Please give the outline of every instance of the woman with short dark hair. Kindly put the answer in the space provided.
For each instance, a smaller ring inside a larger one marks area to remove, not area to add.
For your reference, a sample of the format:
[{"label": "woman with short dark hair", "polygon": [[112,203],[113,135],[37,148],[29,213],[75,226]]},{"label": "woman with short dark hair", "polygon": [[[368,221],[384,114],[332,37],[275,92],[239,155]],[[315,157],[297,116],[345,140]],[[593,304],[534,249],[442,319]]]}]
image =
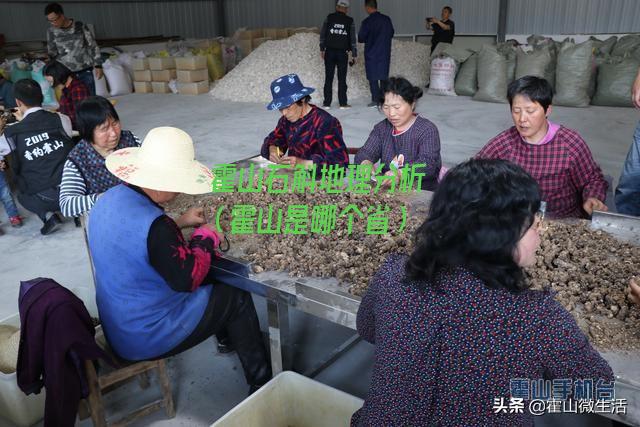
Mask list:
[{"label": "woman with short dark hair", "polygon": [[[414,112],[417,102],[424,92],[418,87],[414,86],[407,80],[401,77],[392,77],[382,83],[382,97],[378,101],[378,106],[387,117],[374,126],[364,146],[360,148],[355,157],[355,164],[374,164],[380,161],[382,167],[381,172],[386,175],[395,176],[399,181],[402,173],[409,173],[411,167],[401,169],[414,164],[424,164],[425,166],[415,168],[415,173],[422,174],[422,189],[429,190],[434,190],[437,184],[437,180],[441,167],[440,144],[439,133],[435,124]],[[390,179],[384,182],[390,184]]]},{"label": "woman with short dark hair", "polygon": [[536,179],[541,188],[543,198],[547,204],[547,213],[553,218],[564,218],[568,217],[583,218],[591,216],[594,210],[608,211],[605,202],[608,185],[600,167],[595,160],[586,142],[576,131],[548,120],[552,110],[553,89],[547,80],[536,76],[524,76],[509,84],[507,94],[514,126],[502,132],[490,140],[476,156],[483,158],[496,158],[508,160],[519,165]]},{"label": "woman with short dark hair", "polygon": [[59,112],[68,116],[71,120],[74,129],[76,129],[76,110],[79,103],[90,96],[90,92],[86,85],[73,74],[69,68],[57,61],[52,61],[45,66],[43,70],[43,74],[50,84],[55,88],[61,86],[61,96],[59,102]]},{"label": "woman with short dark hair", "polygon": [[[357,328],[362,338],[376,345],[372,381],[364,405],[352,418],[352,426],[382,425],[533,426],[533,416],[528,412],[529,394],[538,380],[551,379],[602,381],[609,384],[614,378],[611,368],[590,344],[572,316],[548,292],[528,290],[523,268],[534,266],[541,233],[540,192],[536,181],[517,165],[503,160],[473,159],[449,171],[435,192],[427,219],[415,234],[415,250],[410,256],[392,255],[374,276],[357,313]],[[508,406],[513,398],[523,399],[523,412],[495,410],[496,401]]]},{"label": "woman with short dark hair", "polygon": [[77,116],[78,128],[82,139],[70,152],[63,170],[59,201],[61,210],[64,216],[71,217],[76,217],[90,210],[97,199],[102,193],[112,187],[121,183],[119,179],[112,175],[105,167],[105,158],[114,151],[123,148],[140,146],[140,140],[128,130],[122,130],[119,117],[111,102],[102,97],[97,96],[88,98],[78,105]]}]

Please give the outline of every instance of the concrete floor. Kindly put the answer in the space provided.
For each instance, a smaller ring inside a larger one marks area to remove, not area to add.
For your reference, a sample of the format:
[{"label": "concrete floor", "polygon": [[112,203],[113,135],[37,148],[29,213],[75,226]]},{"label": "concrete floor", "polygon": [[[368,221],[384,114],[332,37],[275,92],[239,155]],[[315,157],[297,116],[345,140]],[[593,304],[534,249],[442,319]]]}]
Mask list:
[{"label": "concrete floor", "polygon": [[[264,137],[272,130],[279,114],[266,111],[263,105],[214,101],[207,94],[198,97],[147,94],[118,97],[116,107],[124,127],[142,138],[149,129],[158,126],[177,126],[188,132],[195,141],[197,158],[208,165],[234,161],[257,153]],[[34,216],[26,214],[26,224],[20,229],[10,229],[2,212],[4,236],[0,236],[0,320],[16,313],[19,282],[39,276],[51,277],[67,287],[92,286],[86,251],[81,231],[68,222],[54,235],[44,237],[39,234],[40,223]],[[176,419],[166,421],[161,413],[152,415],[135,425],[180,426],[207,426],[244,398],[247,390],[237,357],[216,355],[213,341],[209,340],[195,348],[169,361],[177,412]],[[474,155],[490,138],[512,124],[507,105],[475,102],[465,97],[441,97],[427,96],[420,100],[417,111],[437,124],[441,135],[443,163],[453,165]],[[583,109],[558,107],[553,110],[551,119],[579,131],[586,140],[605,173],[617,180],[637,122],[640,116],[636,110],[625,108],[591,107]],[[322,357],[323,353],[349,336],[351,331],[296,313],[292,326],[296,339],[295,369],[303,369]],[[316,379],[362,397],[367,391],[373,347],[365,343],[360,343],[336,363],[321,373]],[[365,107],[366,100],[354,100],[352,110],[330,110],[341,121],[347,145],[357,147],[363,144],[374,124],[384,117],[377,110]],[[110,409],[116,411],[142,396],[133,385],[114,394]],[[606,421],[597,418],[568,421],[542,420],[544,425],[609,425]],[[257,297],[256,301],[261,321],[266,322],[265,302]],[[89,426],[89,421],[78,425]]]}]

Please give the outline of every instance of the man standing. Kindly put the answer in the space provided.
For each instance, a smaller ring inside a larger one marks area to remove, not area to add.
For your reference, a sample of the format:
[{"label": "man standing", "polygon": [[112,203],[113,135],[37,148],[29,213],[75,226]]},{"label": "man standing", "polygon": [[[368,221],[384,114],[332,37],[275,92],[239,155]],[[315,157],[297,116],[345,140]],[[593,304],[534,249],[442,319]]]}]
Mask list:
[{"label": "man standing", "polygon": [[347,102],[347,88],[346,79],[348,62],[352,65],[355,63],[357,55],[357,49],[354,19],[346,15],[350,5],[349,0],[338,0],[336,4],[336,12],[329,14],[323,24],[320,34],[320,45],[321,55],[325,62],[325,73],[324,96],[323,107],[327,109],[331,107],[332,97],[333,79],[336,66],[338,70],[338,94],[340,109],[350,108]]},{"label": "man standing", "polygon": [[51,60],[57,60],[69,68],[89,88],[91,95],[95,95],[95,84],[93,72],[94,67],[99,80],[102,76],[102,60],[98,46],[89,28],[83,23],[66,17],[61,5],[57,3],[50,3],[45,8],[45,14],[51,26],[47,31],[47,40],[48,54]]},{"label": "man standing", "polygon": [[18,200],[28,210],[37,214],[44,224],[40,231],[43,236],[53,232],[62,221],[58,216],[59,206],[59,188],[64,163],[71,148],[71,123],[68,117],[57,113],[53,113],[42,109],[43,95],[39,84],[31,79],[23,79],[14,83],[14,94],[18,108],[18,114],[23,118],[20,122],[5,129],[4,135],[0,136],[0,148],[7,143],[12,153],[10,163],[18,189]]},{"label": "man standing", "polygon": [[455,22],[449,19],[452,13],[452,8],[446,5],[442,10],[441,15],[441,19],[437,19],[436,17],[427,18],[427,28],[433,31],[431,43],[431,54],[434,51],[438,43],[442,42],[447,43],[452,43],[455,35]]},{"label": "man standing", "polygon": [[381,98],[380,81],[388,79],[389,73],[391,50],[391,44],[394,33],[394,29],[390,17],[377,12],[377,0],[365,0],[365,10],[369,16],[363,21],[358,36],[358,41],[365,44],[365,63],[366,75],[369,82],[372,98],[372,102],[367,105],[370,107],[376,107]]}]

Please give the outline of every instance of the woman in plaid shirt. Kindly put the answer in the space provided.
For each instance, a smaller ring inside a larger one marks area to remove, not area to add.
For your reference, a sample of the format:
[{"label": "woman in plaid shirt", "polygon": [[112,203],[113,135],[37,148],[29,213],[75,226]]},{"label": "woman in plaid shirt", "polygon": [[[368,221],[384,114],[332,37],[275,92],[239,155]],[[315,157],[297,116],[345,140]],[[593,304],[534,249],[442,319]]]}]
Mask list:
[{"label": "woman in plaid shirt", "polygon": [[547,116],[552,112],[551,104],[553,93],[551,86],[545,79],[533,76],[525,76],[511,83],[508,89],[508,95],[514,126],[504,131],[495,137],[478,153],[477,157],[509,160],[519,165],[535,178],[540,186],[543,200],[547,202],[547,213],[555,218],[576,217],[589,217],[595,210],[608,211],[604,202],[608,185],[587,144],[577,132],[549,121]]},{"label": "woman in plaid shirt", "polygon": [[76,110],[78,105],[82,101],[90,96],[90,92],[87,86],[72,73],[69,68],[57,61],[52,61],[44,67],[43,72],[45,77],[53,87],[61,86],[61,97],[59,101],[59,112],[68,116],[71,120],[73,128],[77,130],[76,117]]}]

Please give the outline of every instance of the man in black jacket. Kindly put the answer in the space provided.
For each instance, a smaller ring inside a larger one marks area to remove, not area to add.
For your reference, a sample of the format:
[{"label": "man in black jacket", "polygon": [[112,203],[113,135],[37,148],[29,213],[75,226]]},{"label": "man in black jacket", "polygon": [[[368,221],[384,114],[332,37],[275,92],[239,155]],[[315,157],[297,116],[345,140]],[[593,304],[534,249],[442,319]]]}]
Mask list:
[{"label": "man in black jacket", "polygon": [[22,117],[20,122],[5,129],[4,135],[11,151],[10,163],[18,189],[18,200],[28,210],[37,214],[44,224],[40,231],[44,235],[53,232],[62,221],[57,213],[59,209],[59,190],[64,162],[72,146],[70,121],[68,117],[47,111],[41,108],[43,97],[40,85],[32,79],[24,79],[14,83],[14,94],[19,112]]},{"label": "man in black jacket", "polygon": [[349,7],[349,0],[338,0],[336,4],[336,12],[329,14],[323,24],[320,34],[320,45],[321,55],[325,62],[325,73],[324,96],[323,107],[327,109],[331,107],[332,97],[333,80],[336,66],[338,70],[338,95],[340,107],[342,109],[350,108],[347,102],[347,88],[346,79],[348,62],[351,66],[355,63],[357,55],[356,35],[354,19],[346,15]]},{"label": "man in black jacket", "polygon": [[431,42],[431,54],[435,49],[439,42],[447,43],[452,43],[455,35],[455,22],[449,19],[452,13],[452,8],[446,5],[442,10],[441,15],[441,19],[437,19],[436,17],[427,18],[427,29],[432,30],[433,34]]}]

